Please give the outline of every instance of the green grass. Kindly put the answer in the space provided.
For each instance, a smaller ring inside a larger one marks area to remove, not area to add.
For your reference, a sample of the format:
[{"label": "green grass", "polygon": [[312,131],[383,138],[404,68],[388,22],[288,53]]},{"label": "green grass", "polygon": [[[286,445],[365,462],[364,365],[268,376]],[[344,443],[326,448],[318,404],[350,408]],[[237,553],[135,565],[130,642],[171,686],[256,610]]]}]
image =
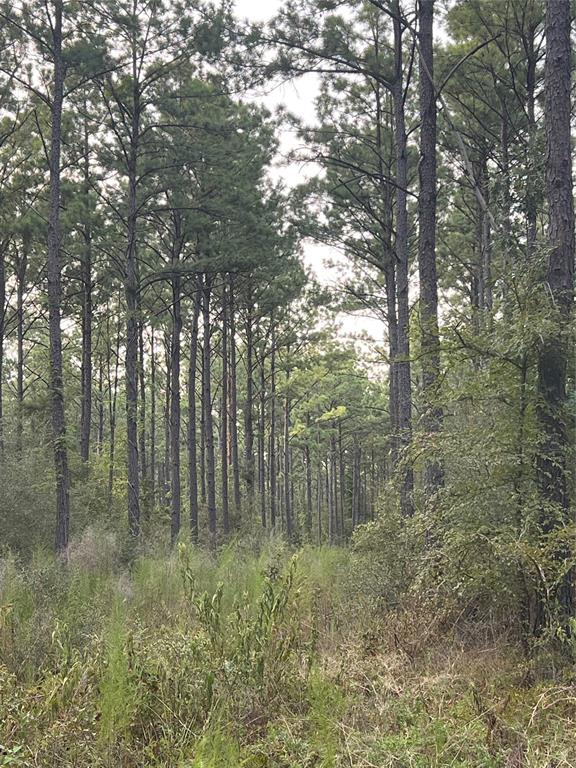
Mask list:
[{"label": "green grass", "polygon": [[41,553],[25,568],[9,555],[0,567],[0,766],[99,768],[143,766],[174,768],[350,768],[466,768],[575,766],[576,689],[569,668],[558,679],[530,682],[519,650],[504,639],[489,647],[464,642],[457,631],[440,633],[425,613],[378,612],[362,592],[361,572],[343,549],[306,547],[294,555],[279,541],[267,540],[259,548],[238,540],[216,554],[181,545],[174,553],[142,553],[130,566],[124,565],[120,548],[92,533],[81,541],[67,568]]}]

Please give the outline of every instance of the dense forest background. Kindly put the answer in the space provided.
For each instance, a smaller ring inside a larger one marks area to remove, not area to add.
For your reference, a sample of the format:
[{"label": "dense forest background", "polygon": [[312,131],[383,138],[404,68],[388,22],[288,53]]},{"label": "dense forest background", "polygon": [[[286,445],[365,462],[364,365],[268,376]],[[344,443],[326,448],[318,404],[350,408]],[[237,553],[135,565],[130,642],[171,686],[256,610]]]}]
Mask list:
[{"label": "dense forest background", "polygon": [[[289,0],[267,25],[240,19],[229,2],[163,0],[16,0],[0,5],[0,739],[0,765],[324,766],[576,766],[569,735],[576,721],[574,682],[574,230],[572,174],[572,14],[569,0]],[[314,121],[264,106],[258,94],[307,77],[317,85]],[[346,265],[331,282],[307,256],[314,243]],[[278,164],[304,169],[300,184],[286,184]],[[365,315],[377,321],[379,339],[361,334]],[[356,340],[343,335],[343,316],[359,329]]]}]

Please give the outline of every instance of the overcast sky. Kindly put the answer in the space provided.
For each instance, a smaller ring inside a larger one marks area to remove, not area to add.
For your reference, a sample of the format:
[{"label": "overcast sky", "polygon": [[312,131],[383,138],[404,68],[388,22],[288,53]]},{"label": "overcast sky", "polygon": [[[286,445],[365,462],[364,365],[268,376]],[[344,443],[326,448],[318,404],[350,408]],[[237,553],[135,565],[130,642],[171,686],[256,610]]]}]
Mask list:
[{"label": "overcast sky", "polygon": [[[308,75],[283,84],[273,83],[256,97],[272,110],[281,104],[286,106],[289,111],[308,121],[314,120],[314,101],[318,89],[316,76]],[[338,288],[346,261],[345,257],[336,251],[313,243],[307,243],[305,249],[305,261],[308,267],[312,269],[321,282],[334,288]],[[284,0],[236,0],[236,15],[250,20],[264,22],[270,20],[281,8]],[[339,318],[341,325],[342,335],[348,337],[366,333],[378,341],[382,340],[383,327],[381,321],[356,315],[354,317],[346,316]],[[284,166],[280,157],[278,167],[275,171],[287,184],[295,185],[306,176],[306,168],[294,164],[288,167]],[[281,154],[296,146],[296,137],[286,131],[281,137]]]},{"label": "overcast sky", "polygon": [[241,17],[245,17],[255,21],[265,21],[271,18],[282,5],[281,0],[236,0],[237,15]]}]

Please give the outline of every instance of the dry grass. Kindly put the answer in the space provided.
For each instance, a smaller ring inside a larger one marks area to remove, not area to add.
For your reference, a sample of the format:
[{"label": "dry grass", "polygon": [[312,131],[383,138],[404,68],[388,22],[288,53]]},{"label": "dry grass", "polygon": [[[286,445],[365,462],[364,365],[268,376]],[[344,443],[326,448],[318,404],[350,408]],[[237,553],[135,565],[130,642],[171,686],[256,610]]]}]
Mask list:
[{"label": "dry grass", "polygon": [[[291,638],[292,661],[280,654],[273,664],[278,683],[254,684],[258,677],[248,655],[245,669],[236,667],[247,638],[251,608],[260,597],[268,574],[288,568],[289,554],[274,544],[251,556],[243,547],[224,549],[219,559],[206,552],[191,552],[185,566],[206,617],[200,627],[182,579],[182,561],[178,556],[142,556],[128,572],[119,558],[117,543],[89,532],[71,549],[68,569],[39,560],[25,572],[10,558],[0,562],[0,683],[0,766],[83,768],[145,766],[156,768],[483,768],[576,768],[576,688],[571,669],[564,667],[561,676],[539,678],[537,665],[527,663],[514,639],[494,621],[448,625],[440,613],[416,604],[402,610],[384,612],[354,587],[358,583],[342,550],[305,549],[299,555],[289,609],[275,633],[261,636],[273,652],[283,638]],[[207,698],[207,684],[214,688],[216,707]],[[228,585],[214,604],[220,581]]]},{"label": "dry grass", "polygon": [[568,680],[534,679],[534,665],[527,663],[518,646],[514,645],[506,634],[495,638],[494,628],[478,628],[476,643],[471,641],[472,627],[452,629],[448,634],[439,622],[411,611],[382,617],[358,633],[352,629],[324,658],[325,673],[340,685],[349,704],[345,716],[340,723],[343,765],[361,768],[410,766],[423,767],[457,766],[475,768],[576,768],[576,683]]}]

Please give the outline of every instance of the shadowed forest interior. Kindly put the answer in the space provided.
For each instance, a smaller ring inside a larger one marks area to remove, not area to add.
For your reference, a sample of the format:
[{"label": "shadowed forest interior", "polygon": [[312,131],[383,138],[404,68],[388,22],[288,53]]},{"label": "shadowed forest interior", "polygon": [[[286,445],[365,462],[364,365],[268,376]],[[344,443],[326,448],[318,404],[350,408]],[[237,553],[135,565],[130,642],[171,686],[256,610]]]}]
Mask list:
[{"label": "shadowed forest interior", "polygon": [[258,0],[238,11],[231,0],[16,0],[0,3],[0,766],[219,768],[457,767],[552,768],[576,765],[576,610],[574,273],[575,243],[572,161],[574,27],[570,0],[290,0],[271,3],[266,22]]}]

